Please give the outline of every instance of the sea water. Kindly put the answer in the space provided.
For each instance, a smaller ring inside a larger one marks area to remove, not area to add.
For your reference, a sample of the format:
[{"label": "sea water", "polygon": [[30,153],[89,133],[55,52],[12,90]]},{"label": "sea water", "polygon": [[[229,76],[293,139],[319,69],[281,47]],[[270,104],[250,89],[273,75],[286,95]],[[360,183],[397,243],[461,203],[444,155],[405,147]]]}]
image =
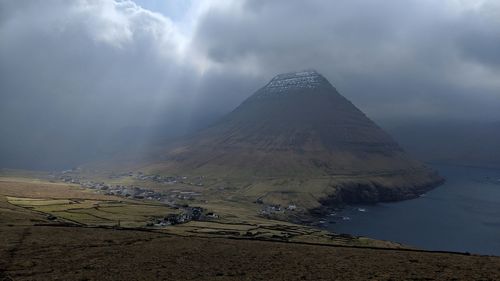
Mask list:
[{"label": "sea water", "polygon": [[346,233],[358,236],[365,236],[377,239],[394,241],[424,249],[431,250],[457,251],[493,255],[500,255],[500,170],[492,169],[437,165],[433,167],[446,179],[446,183],[416,199],[392,203],[382,203],[374,205],[364,205],[348,206],[342,210],[329,214],[325,219],[325,226],[328,230],[339,233]]}]

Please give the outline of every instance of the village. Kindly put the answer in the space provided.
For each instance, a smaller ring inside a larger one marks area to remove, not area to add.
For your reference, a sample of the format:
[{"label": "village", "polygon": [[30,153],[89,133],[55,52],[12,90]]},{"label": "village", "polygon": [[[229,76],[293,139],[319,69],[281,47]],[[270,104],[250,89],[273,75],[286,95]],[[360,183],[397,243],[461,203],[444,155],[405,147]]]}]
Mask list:
[{"label": "village", "polygon": [[[210,220],[220,218],[215,212],[208,212],[200,207],[192,207],[186,202],[191,202],[198,201],[206,204],[208,201],[202,199],[200,191],[181,189],[166,189],[159,192],[148,188],[142,187],[137,184],[130,185],[120,184],[112,184],[101,182],[96,182],[82,177],[73,170],[64,170],[57,175],[60,181],[79,185],[84,188],[90,189],[108,195],[118,196],[138,200],[146,200],[155,201],[181,211],[177,214],[169,214],[163,217],[154,218],[145,226],[152,227],[162,227],[179,224],[186,223],[192,220]],[[108,177],[112,180],[130,178],[137,181],[152,182],[158,184],[174,185],[178,184],[196,187],[203,187],[205,177],[201,176],[190,177],[184,176],[173,176],[151,175],[145,174],[141,172],[129,172],[125,173],[113,174]],[[264,218],[271,219],[279,219],[296,212],[299,207],[294,204],[290,204],[286,206],[282,206],[278,204],[265,204],[260,197],[254,203],[261,206],[257,215]],[[220,186],[217,190],[222,191],[226,189]]]},{"label": "village", "polygon": [[[84,188],[90,189],[108,195],[118,196],[132,199],[157,201],[181,212],[173,214],[168,214],[163,217],[155,217],[145,224],[148,227],[162,227],[179,224],[186,223],[193,220],[208,220],[220,218],[215,212],[206,212],[206,210],[200,207],[192,207],[185,203],[185,201],[194,201],[196,197],[201,195],[198,191],[168,190],[160,192],[134,185],[130,186],[119,184],[114,185],[101,182],[96,182],[76,176],[72,175],[72,170],[65,170],[60,173],[59,180],[68,183],[77,184]],[[146,175],[140,172],[136,174],[131,172],[126,174],[114,175],[110,177],[116,179],[116,178],[126,176],[139,180],[146,181],[148,180],[163,184],[171,184],[178,183],[190,185],[203,186],[201,182],[202,177],[194,177],[195,182],[188,182],[186,176],[172,176]]]},{"label": "village", "polygon": [[260,211],[259,215],[263,217],[269,218],[273,215],[278,214],[283,214],[287,212],[295,211],[298,207],[294,204],[291,204],[286,207],[282,207],[281,205],[277,204],[271,204],[269,205],[264,205],[262,209]]},{"label": "village", "polygon": [[[200,195],[200,192],[177,190],[169,190],[162,193],[135,185],[129,186],[121,184],[112,185],[101,182],[96,182],[71,174],[72,170],[65,170],[60,173],[59,180],[65,182],[79,185],[83,187],[100,191],[107,195],[112,195],[128,197],[135,199],[143,199],[159,201],[169,205],[175,205],[176,200],[186,200],[191,201],[195,199],[195,197]],[[146,175],[141,172],[136,173],[130,172],[116,175],[111,175],[109,179],[115,179],[123,177],[131,177],[131,178],[143,181],[150,181],[163,184],[176,184],[176,183],[194,186],[203,186],[202,182],[203,177],[195,177],[189,182],[187,176],[172,176],[150,175]]]},{"label": "village", "polygon": [[195,221],[205,221],[219,218],[219,216],[212,212],[205,212],[206,210],[200,207],[191,207],[187,206],[182,208],[182,212],[178,214],[169,214],[161,218],[156,218],[149,222],[148,222],[146,226],[151,227],[162,227],[179,224],[186,223],[192,220]]}]

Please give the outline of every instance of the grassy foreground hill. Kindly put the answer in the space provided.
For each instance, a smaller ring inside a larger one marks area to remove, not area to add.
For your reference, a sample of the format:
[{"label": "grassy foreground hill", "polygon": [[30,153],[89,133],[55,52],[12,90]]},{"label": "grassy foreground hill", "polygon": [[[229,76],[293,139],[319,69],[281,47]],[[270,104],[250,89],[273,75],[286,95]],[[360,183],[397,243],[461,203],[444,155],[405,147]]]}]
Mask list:
[{"label": "grassy foreground hill", "polygon": [[[286,223],[255,218],[253,223],[243,223],[240,217],[239,224],[223,218],[218,222],[197,223],[159,228],[136,227],[145,217],[176,211],[163,206],[150,205],[146,200],[127,200],[85,189],[77,185],[50,181],[17,174],[16,176],[0,177],[0,280],[496,280],[500,279],[500,258],[457,253],[420,251],[389,242],[329,234],[316,229]],[[136,223],[118,227],[114,222],[118,219]],[[245,236],[240,233],[266,233],[270,235]],[[232,214],[238,217],[242,214],[233,209]],[[140,213],[137,206],[146,206]],[[105,212],[109,216],[101,217]],[[113,202],[119,205],[112,207]]]}]

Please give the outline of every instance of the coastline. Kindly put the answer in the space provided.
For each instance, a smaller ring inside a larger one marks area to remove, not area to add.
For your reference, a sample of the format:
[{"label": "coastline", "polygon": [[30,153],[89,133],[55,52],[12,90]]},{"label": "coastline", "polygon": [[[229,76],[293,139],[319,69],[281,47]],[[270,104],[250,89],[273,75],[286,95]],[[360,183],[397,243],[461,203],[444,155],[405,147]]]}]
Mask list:
[{"label": "coastline", "polygon": [[350,204],[373,204],[387,202],[394,202],[408,200],[417,198],[421,195],[445,183],[446,180],[435,172],[428,180],[414,184],[398,185],[391,184],[385,185],[380,184],[380,181],[376,181],[370,180],[362,182],[347,182],[339,185],[335,193],[318,200],[322,204],[318,207],[307,210],[308,214],[315,218],[321,217],[329,213],[334,210]]}]

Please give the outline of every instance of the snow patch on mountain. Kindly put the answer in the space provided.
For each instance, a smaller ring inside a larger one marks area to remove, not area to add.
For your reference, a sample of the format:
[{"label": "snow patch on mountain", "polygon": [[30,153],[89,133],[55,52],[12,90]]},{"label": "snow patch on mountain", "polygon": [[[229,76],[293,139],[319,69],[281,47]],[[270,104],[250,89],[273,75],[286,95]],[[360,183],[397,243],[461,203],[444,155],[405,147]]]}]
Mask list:
[{"label": "snow patch on mountain", "polygon": [[294,72],[282,74],[275,76],[262,90],[260,97],[277,96],[286,94],[289,91],[293,89],[313,89],[318,87],[326,82],[326,79],[314,70],[305,70],[307,71]]}]

